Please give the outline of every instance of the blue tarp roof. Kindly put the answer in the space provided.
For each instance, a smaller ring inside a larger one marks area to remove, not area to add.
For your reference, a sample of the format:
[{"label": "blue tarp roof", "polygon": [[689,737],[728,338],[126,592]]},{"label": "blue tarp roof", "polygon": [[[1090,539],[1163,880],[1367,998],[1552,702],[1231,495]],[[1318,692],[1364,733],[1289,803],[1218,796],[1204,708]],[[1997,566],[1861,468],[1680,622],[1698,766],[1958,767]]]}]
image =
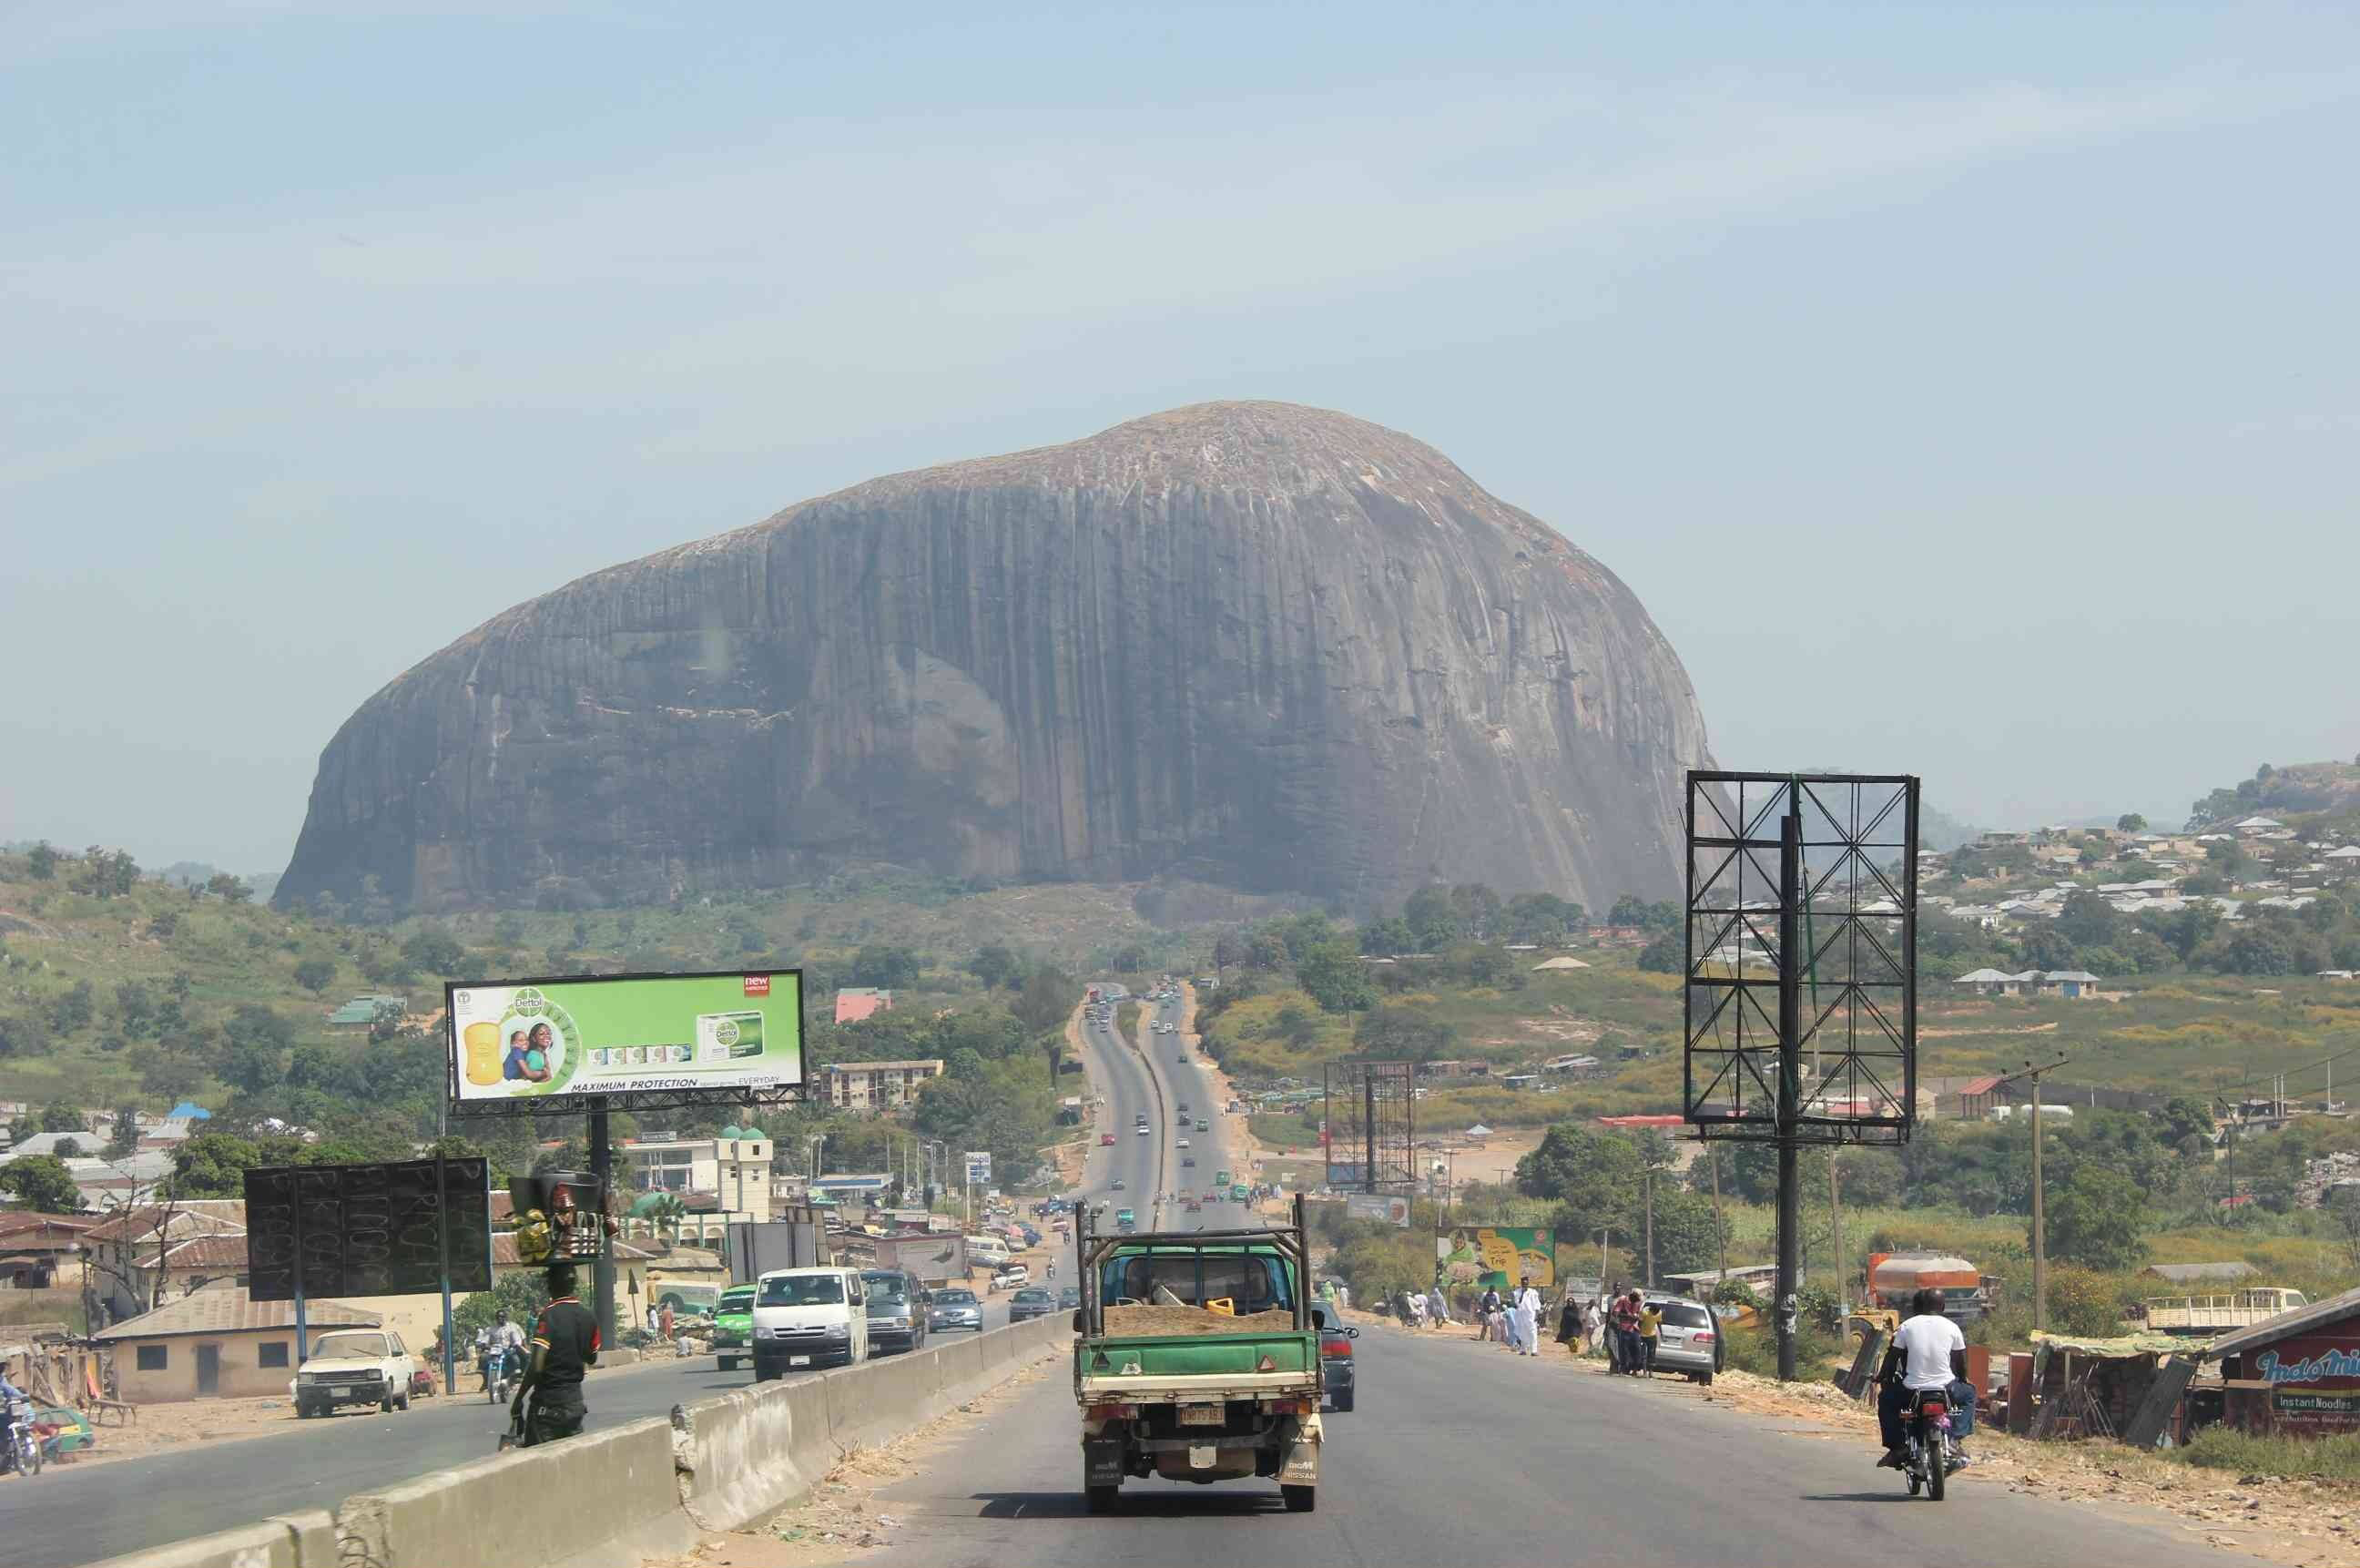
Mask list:
[{"label": "blue tarp roof", "polygon": [[168,1115],[171,1119],[210,1119],[210,1113],[192,1102],[184,1101],[174,1106]]}]

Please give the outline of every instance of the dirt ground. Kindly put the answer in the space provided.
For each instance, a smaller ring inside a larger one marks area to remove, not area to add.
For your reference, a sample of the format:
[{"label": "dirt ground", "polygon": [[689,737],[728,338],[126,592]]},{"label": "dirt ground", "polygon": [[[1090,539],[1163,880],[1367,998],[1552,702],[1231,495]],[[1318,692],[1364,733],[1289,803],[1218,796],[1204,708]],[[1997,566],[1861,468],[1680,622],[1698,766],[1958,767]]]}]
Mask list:
[{"label": "dirt ground", "polygon": [[[2197,1469],[2109,1442],[2036,1442],[1979,1429],[1968,1445],[1975,1462],[1953,1485],[2005,1486],[2010,1492],[2086,1505],[2095,1509],[2172,1515],[2183,1532],[2220,1547],[2289,1565],[2360,1564],[2360,1486]],[[1668,1377],[1651,1383],[1661,1398],[1695,1400],[1789,1424],[1771,1429],[1797,1441],[1851,1444],[1859,1448],[1864,1472],[1874,1464],[1877,1423],[1873,1406],[1848,1398],[1829,1382],[1782,1384],[1733,1369],[1719,1374],[1710,1389]],[[1543,1362],[1567,1376],[1608,1376],[1602,1360],[1572,1358],[1564,1346],[1544,1342]],[[1430,1337],[1463,1339],[1470,1354],[1497,1353],[1467,1328],[1425,1330]],[[1404,1332],[1393,1320],[1353,1309],[1346,1316],[1383,1332]]]},{"label": "dirt ground", "polygon": [[1029,1370],[910,1434],[876,1449],[858,1449],[829,1473],[805,1502],[747,1530],[707,1536],[690,1553],[647,1561],[643,1568],[813,1568],[890,1546],[901,1521],[877,1506],[876,1492],[920,1472],[955,1438],[1018,1398],[1042,1377],[1066,1370],[1063,1363],[1051,1361]]}]

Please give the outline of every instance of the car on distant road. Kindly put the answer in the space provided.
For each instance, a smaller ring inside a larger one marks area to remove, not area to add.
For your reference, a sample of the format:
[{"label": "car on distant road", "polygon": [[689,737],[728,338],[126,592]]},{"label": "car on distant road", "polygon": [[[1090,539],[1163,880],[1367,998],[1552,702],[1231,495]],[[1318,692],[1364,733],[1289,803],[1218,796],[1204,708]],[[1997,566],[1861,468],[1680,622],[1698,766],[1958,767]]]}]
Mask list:
[{"label": "car on distant road", "polygon": [[1100,1146],[1113,1146],[1117,1141],[1115,1135],[1109,1132],[1100,1134],[1099,1141]]},{"label": "car on distant road", "polygon": [[1321,1301],[1310,1305],[1311,1319],[1319,1334],[1323,1373],[1328,1407],[1342,1414],[1353,1411],[1356,1396],[1357,1372],[1352,1343],[1358,1336],[1359,1329],[1343,1323],[1335,1309]]},{"label": "car on distant road", "polygon": [[983,1327],[983,1310],[981,1302],[972,1290],[962,1287],[934,1289],[927,1310],[928,1326],[934,1332],[962,1329],[980,1332]]},{"label": "car on distant road", "polygon": [[1184,1157],[1182,1163],[1183,1168],[1194,1168],[1196,1163],[1195,1158],[1193,1155]]},{"label": "car on distant road", "polygon": [[753,1308],[757,1287],[751,1283],[727,1287],[719,1295],[709,1344],[717,1354],[719,1371],[735,1371],[741,1358],[748,1353],[751,1342]]},{"label": "car on distant road", "polygon": [[1184,1136],[1176,1141],[1176,1147],[1185,1150],[1191,1147],[1191,1140]]},{"label": "car on distant road", "polygon": [[1013,1323],[1050,1315],[1057,1310],[1056,1297],[1046,1288],[1029,1288],[1016,1290],[1010,1299],[1009,1321]]},{"label": "car on distant road", "polygon": [[1118,1177],[1112,1179],[1110,1190],[1119,1191],[1125,1190],[1126,1184],[1124,1179]]},{"label": "car on distant road", "polygon": [[1136,1126],[1135,1131],[1138,1135],[1150,1135],[1151,1127],[1143,1121]]},{"label": "car on distant road", "polygon": [[1195,1122],[1195,1131],[1201,1133],[1209,1132],[1209,1123],[1207,1119],[1200,1117]]},{"label": "car on distant road", "polygon": [[1079,1287],[1068,1285],[1061,1288],[1058,1293],[1057,1308],[1062,1310],[1071,1310],[1078,1309],[1081,1303]]},{"label": "car on distant road", "polygon": [[1724,1363],[1725,1350],[1719,1324],[1704,1304],[1689,1298],[1650,1294],[1642,1299],[1661,1312],[1655,1365],[1657,1371],[1677,1373],[1708,1387]]}]

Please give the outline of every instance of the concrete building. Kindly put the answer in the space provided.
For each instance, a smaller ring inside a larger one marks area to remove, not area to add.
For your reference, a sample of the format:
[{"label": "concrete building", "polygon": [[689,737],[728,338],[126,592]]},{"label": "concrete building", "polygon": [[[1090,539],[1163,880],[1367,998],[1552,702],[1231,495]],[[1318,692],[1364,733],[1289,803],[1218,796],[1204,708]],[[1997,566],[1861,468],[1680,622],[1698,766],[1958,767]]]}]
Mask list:
[{"label": "concrete building", "polygon": [[757,1130],[729,1129],[718,1137],[647,1141],[626,1145],[621,1151],[628,1169],[623,1180],[631,1191],[672,1193],[685,1199],[692,1193],[714,1194],[721,1209],[733,1217],[766,1223],[771,1219],[770,1164],[775,1151],[774,1143]]},{"label": "concrete building", "polygon": [[[96,1333],[96,1342],[113,1347],[119,1398],[134,1404],[176,1402],[208,1398],[282,1396],[303,1358],[296,1349],[292,1302],[252,1302],[244,1288],[223,1284],[185,1297]],[[379,1315],[331,1301],[315,1301],[307,1305],[307,1326],[314,1336],[330,1329],[381,1327]]]},{"label": "concrete building", "polygon": [[839,1109],[869,1110],[901,1107],[914,1102],[920,1085],[943,1075],[946,1064],[940,1058],[915,1060],[836,1063],[825,1064],[821,1070],[825,1102]]}]

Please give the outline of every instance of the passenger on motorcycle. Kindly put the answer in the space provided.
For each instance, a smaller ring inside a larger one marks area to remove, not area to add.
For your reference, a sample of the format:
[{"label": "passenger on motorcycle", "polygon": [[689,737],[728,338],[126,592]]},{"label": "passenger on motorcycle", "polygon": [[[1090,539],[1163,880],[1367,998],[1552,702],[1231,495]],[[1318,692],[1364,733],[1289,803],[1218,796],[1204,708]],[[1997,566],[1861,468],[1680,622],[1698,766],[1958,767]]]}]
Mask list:
[{"label": "passenger on motorcycle", "polygon": [[0,1474],[15,1469],[15,1444],[10,1428],[18,1419],[30,1420],[29,1396],[9,1378],[12,1363],[0,1361],[0,1438],[8,1441],[0,1441]]},{"label": "passenger on motorcycle", "polygon": [[1912,1299],[1913,1314],[1896,1330],[1880,1369],[1878,1409],[1881,1437],[1886,1451],[1878,1466],[1903,1469],[1907,1456],[1907,1414],[1916,1395],[1928,1390],[1950,1395],[1953,1437],[1961,1441],[1958,1463],[1966,1463],[1961,1442],[1971,1431],[1974,1391],[1966,1381],[1965,1339],[1962,1331],[1944,1312],[1944,1298],[1939,1290],[1919,1289]]}]

